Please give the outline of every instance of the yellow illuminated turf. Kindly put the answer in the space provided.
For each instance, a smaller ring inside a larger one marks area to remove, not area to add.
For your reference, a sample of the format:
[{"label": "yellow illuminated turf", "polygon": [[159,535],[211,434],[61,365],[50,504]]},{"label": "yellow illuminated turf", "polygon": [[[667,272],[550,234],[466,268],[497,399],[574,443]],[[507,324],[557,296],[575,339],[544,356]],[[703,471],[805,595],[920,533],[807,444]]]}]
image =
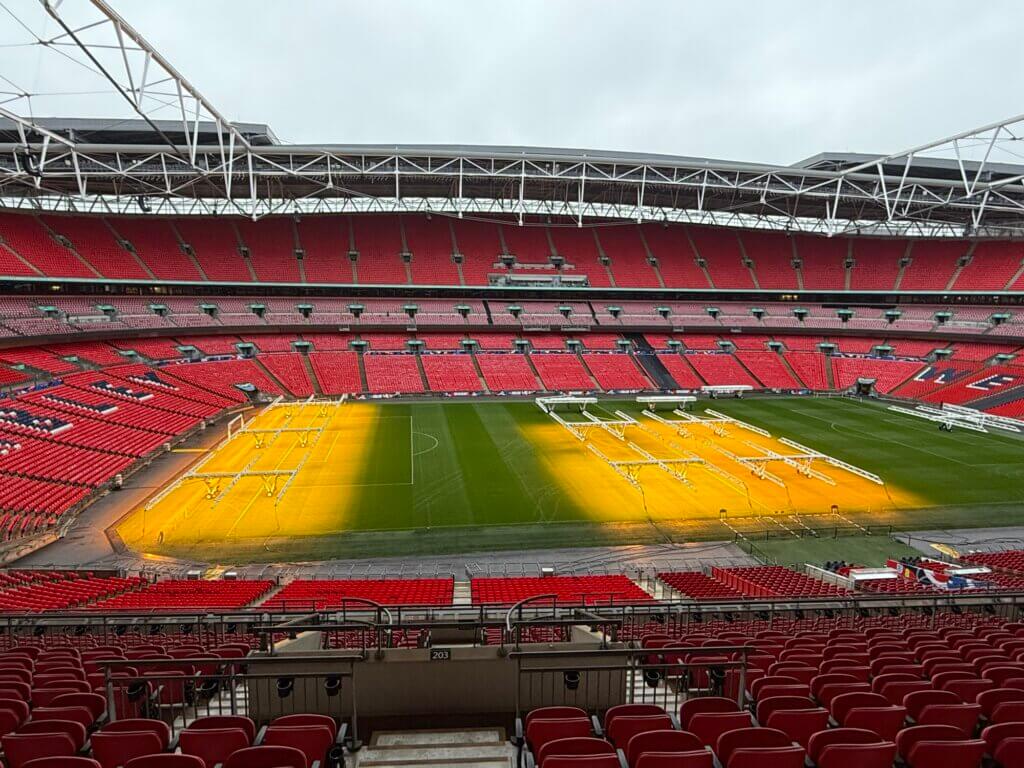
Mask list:
[{"label": "yellow illuminated turf", "polygon": [[[587,505],[595,519],[612,521],[636,517],[636,504],[623,504],[622,494],[641,495],[603,460],[586,449],[591,443],[610,461],[627,461],[646,458],[628,444],[632,443],[653,458],[668,459],[696,456],[723,472],[718,474],[699,464],[671,465],[686,475],[686,484],[655,465],[641,468],[637,476],[648,515],[654,519],[717,517],[724,508],[728,517],[827,514],[834,502],[843,511],[862,513],[916,504],[910,495],[817,461],[812,466],[835,481],[835,486],[798,473],[797,469],[780,461],[768,462],[765,468],[785,483],[783,487],[755,475],[751,468],[715,449],[719,447],[740,458],[759,455],[750,443],[778,454],[791,455],[799,451],[770,438],[730,425],[723,426],[726,435],[717,434],[709,425],[688,423],[667,425],[639,416],[642,427],[626,427],[623,441],[603,429],[589,429],[584,443],[574,439],[566,429],[553,421],[531,427],[528,435],[545,452],[558,452],[558,465],[566,469],[558,474],[565,490],[580,502]],[[680,434],[676,427],[682,427],[689,435]]]},{"label": "yellow illuminated turf", "polygon": [[147,503],[118,525],[118,533],[129,547],[144,548],[154,545],[281,536],[316,535],[344,530],[347,509],[363,472],[365,454],[380,411],[372,404],[330,406],[324,416],[317,406],[296,405],[267,409],[248,424],[249,428],[272,429],[282,426],[297,429],[307,429],[308,447],[301,447],[302,433],[284,432],[275,437],[267,434],[265,447],[257,450],[254,435],[243,433],[221,444],[207,459],[193,466],[194,472],[224,472],[301,469],[285,490],[286,475],[279,477],[270,497],[262,477],[243,477],[229,489],[230,478],[222,479],[213,499],[207,498],[208,488],[203,480],[192,479],[182,482],[155,503]]}]

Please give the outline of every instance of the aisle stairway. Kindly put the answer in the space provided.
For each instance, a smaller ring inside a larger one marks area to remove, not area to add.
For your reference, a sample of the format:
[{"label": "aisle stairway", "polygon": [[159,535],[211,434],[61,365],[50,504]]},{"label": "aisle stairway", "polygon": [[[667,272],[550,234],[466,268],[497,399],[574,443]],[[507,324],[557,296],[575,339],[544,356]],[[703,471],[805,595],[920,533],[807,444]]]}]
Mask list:
[{"label": "aisle stairway", "polygon": [[369,767],[435,768],[439,766],[458,766],[462,768],[511,768],[514,763],[514,748],[506,741],[503,729],[495,728],[483,729],[412,731],[383,731],[374,733],[369,746],[365,747],[350,758],[351,764],[357,768]]}]

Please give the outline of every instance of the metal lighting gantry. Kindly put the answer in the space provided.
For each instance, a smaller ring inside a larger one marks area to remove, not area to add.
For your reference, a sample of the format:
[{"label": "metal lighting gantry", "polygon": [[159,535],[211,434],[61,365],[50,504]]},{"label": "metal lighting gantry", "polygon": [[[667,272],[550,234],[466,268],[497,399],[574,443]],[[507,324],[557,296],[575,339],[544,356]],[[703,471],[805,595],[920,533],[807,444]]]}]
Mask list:
[{"label": "metal lighting gantry", "polygon": [[[33,60],[45,54],[92,82],[67,93],[69,76],[55,81],[52,90],[23,88],[14,73],[0,72],[0,206],[18,209],[119,214],[234,214],[252,217],[340,212],[413,212],[458,216],[511,216],[524,224],[536,219],[582,226],[588,220],[616,219],[643,222],[678,222],[766,228],[837,235],[851,233],[924,236],[1010,236],[1024,234],[1024,169],[1017,154],[1024,114],[886,155],[823,154],[786,166],[660,155],[547,148],[396,145],[284,145],[267,127],[232,122],[140,34],[103,0],[7,0],[0,8],[7,61]],[[90,104],[123,112],[114,119],[43,119],[38,106],[61,95],[79,97],[96,92]],[[33,65],[31,71],[47,73],[52,69]]]}]

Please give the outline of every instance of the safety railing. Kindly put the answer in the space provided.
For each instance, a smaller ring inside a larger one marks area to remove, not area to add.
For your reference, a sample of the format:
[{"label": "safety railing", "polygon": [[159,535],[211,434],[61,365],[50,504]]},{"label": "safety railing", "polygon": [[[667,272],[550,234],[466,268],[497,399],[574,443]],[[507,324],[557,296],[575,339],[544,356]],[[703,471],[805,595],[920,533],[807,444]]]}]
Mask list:
[{"label": "safety railing", "polygon": [[[228,660],[216,657],[181,659],[111,659],[94,662],[102,669],[109,721],[140,717],[157,718],[169,723],[175,734],[199,718],[220,715],[247,715],[258,723],[267,723],[278,717],[291,714],[314,713],[330,715],[336,722],[347,724],[349,740],[358,742],[358,715],[355,670],[364,657],[358,654],[250,657]],[[310,671],[297,671],[296,666],[305,667]]]}]

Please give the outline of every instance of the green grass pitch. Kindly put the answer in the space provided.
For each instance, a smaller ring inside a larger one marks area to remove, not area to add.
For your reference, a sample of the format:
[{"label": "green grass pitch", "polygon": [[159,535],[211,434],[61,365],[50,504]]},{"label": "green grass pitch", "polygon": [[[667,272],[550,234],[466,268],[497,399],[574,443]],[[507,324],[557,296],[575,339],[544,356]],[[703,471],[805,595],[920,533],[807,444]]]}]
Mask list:
[{"label": "green grass pitch", "polygon": [[[595,520],[586,498],[568,492],[559,480],[560,460],[524,436],[552,421],[531,402],[482,400],[378,403],[377,429],[366,446],[361,482],[345,489],[349,499],[342,530],[316,536],[222,542],[197,540],[190,545],[155,553],[226,562],[322,560],[333,558],[403,556],[548,547],[584,546],[732,538],[733,532],[716,520],[646,519],[637,513],[640,495],[614,475],[605,487],[591,488],[593,495],[634,506],[622,520]],[[875,472],[921,500],[919,507],[875,512],[869,522],[850,515],[850,523],[873,523],[905,529],[1024,524],[1024,440],[1006,434],[977,434],[969,431],[939,432],[935,424],[888,411],[880,404],[839,399],[754,397],[698,403],[697,410],[710,407]],[[638,416],[636,402],[602,401],[596,413],[621,409]],[[784,562],[790,545],[768,542]],[[817,545],[827,556],[842,557],[838,549]],[[567,435],[566,445],[579,452]]]}]

